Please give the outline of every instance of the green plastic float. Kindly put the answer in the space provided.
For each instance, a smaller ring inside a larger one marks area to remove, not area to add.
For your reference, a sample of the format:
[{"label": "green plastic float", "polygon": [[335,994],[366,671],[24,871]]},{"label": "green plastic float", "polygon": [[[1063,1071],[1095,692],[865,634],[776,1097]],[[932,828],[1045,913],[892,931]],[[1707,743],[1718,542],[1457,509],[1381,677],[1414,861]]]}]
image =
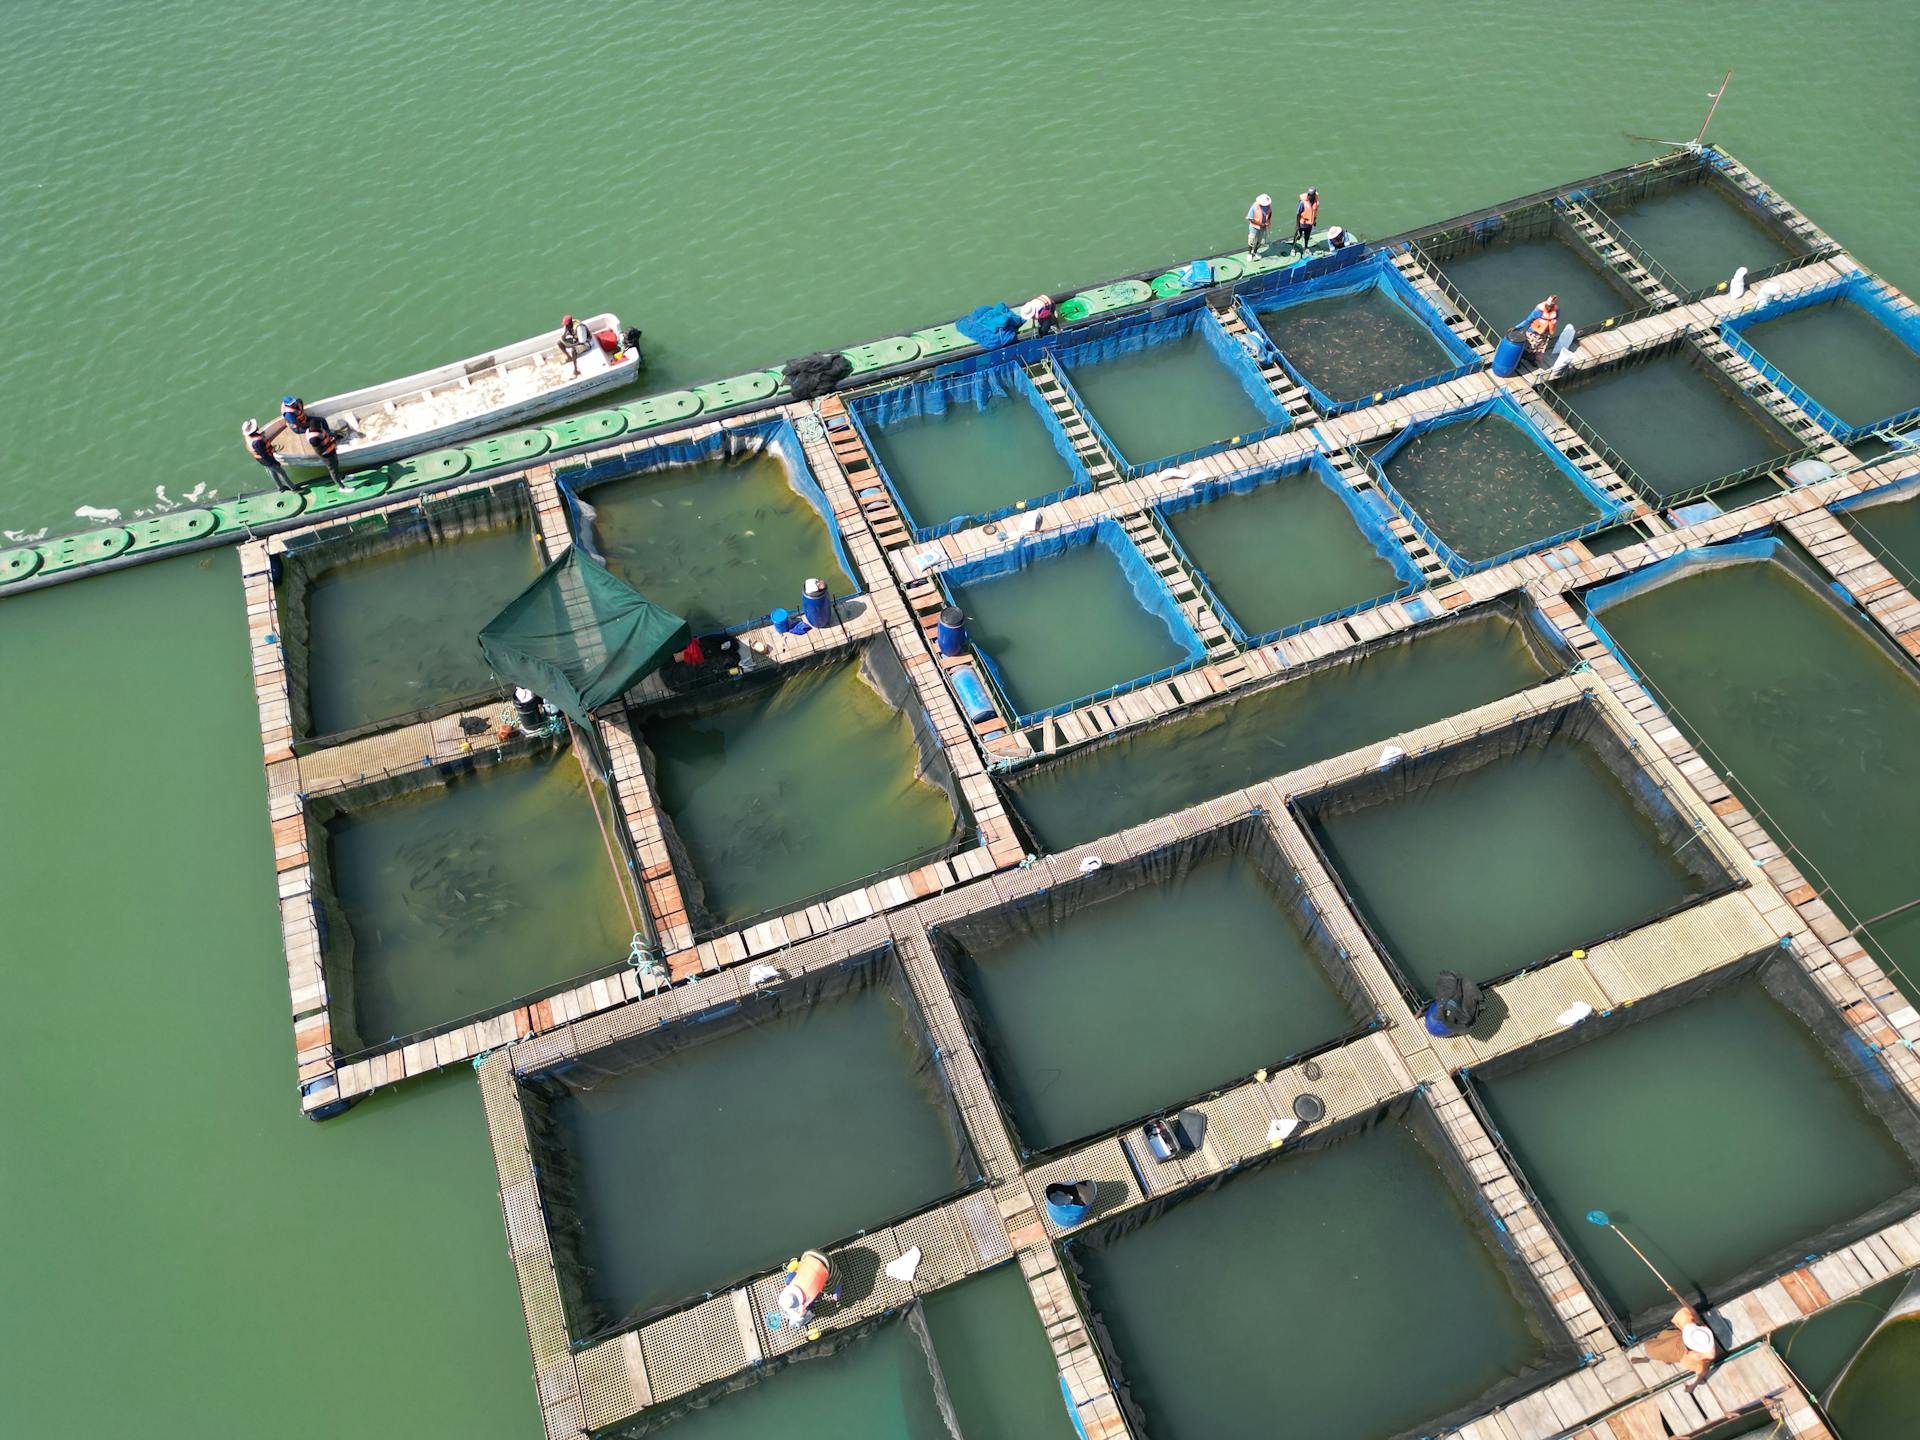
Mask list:
[{"label": "green plastic float", "polygon": [[553,450],[570,449],[590,444],[602,443],[622,434],[628,427],[629,417],[623,410],[609,409],[571,417],[543,426]]},{"label": "green plastic float", "polygon": [[958,330],[956,325],[949,323],[912,333],[910,338],[918,344],[920,357],[927,358],[969,347],[974,343]]},{"label": "green plastic float", "polygon": [[768,399],[774,395],[780,384],[777,371],[758,371],[696,387],[692,393],[700,400],[702,410],[716,411]]},{"label": "green plastic float", "polygon": [[1149,285],[1154,296],[1162,299],[1171,298],[1184,292],[1187,287],[1183,283],[1178,272],[1169,272],[1156,277]]},{"label": "green plastic float", "polygon": [[32,547],[20,547],[0,552],[0,587],[28,578],[37,571],[41,563],[40,552]]},{"label": "green plastic float", "polygon": [[1148,301],[1154,297],[1153,287],[1144,281],[1126,280],[1095,287],[1074,296],[1059,307],[1060,317],[1066,321],[1075,321]]},{"label": "green plastic float", "polygon": [[129,553],[138,553],[201,538],[215,533],[219,521],[210,508],[192,508],[139,520],[129,527],[133,542],[126,548]]},{"label": "green plastic float", "polygon": [[42,561],[38,571],[43,576],[97,563],[116,557],[130,548],[133,538],[130,531],[122,527],[108,527],[46,542],[41,548]]},{"label": "green plastic float", "polygon": [[702,408],[701,397],[689,390],[679,390],[643,398],[618,407],[632,430],[650,429],[688,419],[699,413]]},{"label": "green plastic float", "polygon": [[344,484],[336,486],[328,481],[308,486],[305,509],[308,514],[324,513],[380,497],[388,491],[389,483],[386,475],[377,469],[346,476]]},{"label": "green plastic float", "polygon": [[853,374],[858,375],[879,369],[911,362],[921,356],[922,348],[918,340],[912,337],[894,337],[853,347],[841,352],[853,365]]},{"label": "green plastic float", "polygon": [[305,497],[296,492],[268,491],[241,496],[232,501],[223,502],[212,507],[217,520],[215,533],[249,531],[292,518],[301,513],[305,506]]},{"label": "green plastic float", "polygon": [[471,459],[473,469],[477,471],[522,463],[546,452],[551,442],[545,430],[524,430],[487,438],[472,442],[462,447]]},{"label": "green plastic float", "polygon": [[471,457],[463,449],[447,449],[407,458],[389,464],[372,473],[383,473],[388,481],[388,494],[443,482],[467,471],[472,463]]}]

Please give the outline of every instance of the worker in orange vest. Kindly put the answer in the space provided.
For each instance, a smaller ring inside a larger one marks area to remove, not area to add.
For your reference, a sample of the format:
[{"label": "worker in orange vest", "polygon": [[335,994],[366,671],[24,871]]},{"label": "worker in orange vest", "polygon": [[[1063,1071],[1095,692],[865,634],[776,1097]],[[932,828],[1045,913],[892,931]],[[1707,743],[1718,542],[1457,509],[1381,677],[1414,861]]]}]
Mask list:
[{"label": "worker in orange vest", "polygon": [[343,476],[337,456],[338,441],[324,421],[316,417],[309,417],[309,428],[302,433],[316,455],[324,464],[333,483],[339,485],[343,483]]},{"label": "worker in orange vest", "polygon": [[1320,202],[1317,188],[1310,187],[1300,195],[1296,215],[1296,227],[1295,240],[1302,254],[1308,250],[1317,218]]},{"label": "worker in orange vest", "polygon": [[243,440],[251,457],[268,471],[278,489],[291,491],[294,487],[284,467],[274,451],[271,443],[260,430],[256,419],[249,419],[242,423]]},{"label": "worker in orange vest", "polygon": [[1528,350],[1536,355],[1544,354],[1558,326],[1559,310],[1557,295],[1549,295],[1529,314],[1526,323]]}]

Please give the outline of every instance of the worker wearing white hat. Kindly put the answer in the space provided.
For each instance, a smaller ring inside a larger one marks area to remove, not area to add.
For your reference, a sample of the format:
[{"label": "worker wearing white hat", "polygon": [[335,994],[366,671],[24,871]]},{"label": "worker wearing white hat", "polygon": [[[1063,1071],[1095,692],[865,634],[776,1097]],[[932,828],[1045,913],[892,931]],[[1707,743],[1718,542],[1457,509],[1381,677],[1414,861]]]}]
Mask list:
[{"label": "worker wearing white hat", "polygon": [[1248,236],[1247,249],[1249,258],[1256,258],[1266,238],[1272,222],[1272,200],[1270,195],[1261,192],[1247,212]]}]

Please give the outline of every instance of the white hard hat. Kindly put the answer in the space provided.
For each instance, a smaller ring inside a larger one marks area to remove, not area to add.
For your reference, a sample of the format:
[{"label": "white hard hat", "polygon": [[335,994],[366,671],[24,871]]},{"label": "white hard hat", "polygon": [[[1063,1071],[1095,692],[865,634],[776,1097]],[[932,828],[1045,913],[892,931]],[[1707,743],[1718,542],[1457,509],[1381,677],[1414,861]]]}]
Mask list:
[{"label": "white hard hat", "polygon": [[1682,1328],[1682,1337],[1685,1347],[1691,1352],[1711,1357],[1717,1353],[1717,1345],[1715,1337],[1711,1329],[1701,1324],[1688,1324]]},{"label": "white hard hat", "polygon": [[1269,205],[1272,203],[1270,195],[1263,193],[1257,196],[1255,203],[1259,205]]}]

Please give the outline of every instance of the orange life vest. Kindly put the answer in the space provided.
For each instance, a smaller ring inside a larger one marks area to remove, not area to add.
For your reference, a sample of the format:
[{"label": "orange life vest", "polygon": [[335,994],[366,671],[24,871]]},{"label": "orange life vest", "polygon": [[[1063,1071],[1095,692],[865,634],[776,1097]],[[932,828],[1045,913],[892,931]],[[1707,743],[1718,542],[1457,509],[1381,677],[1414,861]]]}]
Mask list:
[{"label": "orange life vest", "polygon": [[1298,212],[1298,223],[1307,226],[1311,226],[1316,223],[1319,205],[1319,198],[1302,196]]},{"label": "orange life vest", "polygon": [[317,455],[325,456],[335,453],[339,444],[329,429],[323,424],[315,424],[304,433],[306,439]]},{"label": "orange life vest", "polygon": [[274,459],[271,444],[265,435],[257,432],[244,437],[248,450],[254,459],[264,464]]}]

